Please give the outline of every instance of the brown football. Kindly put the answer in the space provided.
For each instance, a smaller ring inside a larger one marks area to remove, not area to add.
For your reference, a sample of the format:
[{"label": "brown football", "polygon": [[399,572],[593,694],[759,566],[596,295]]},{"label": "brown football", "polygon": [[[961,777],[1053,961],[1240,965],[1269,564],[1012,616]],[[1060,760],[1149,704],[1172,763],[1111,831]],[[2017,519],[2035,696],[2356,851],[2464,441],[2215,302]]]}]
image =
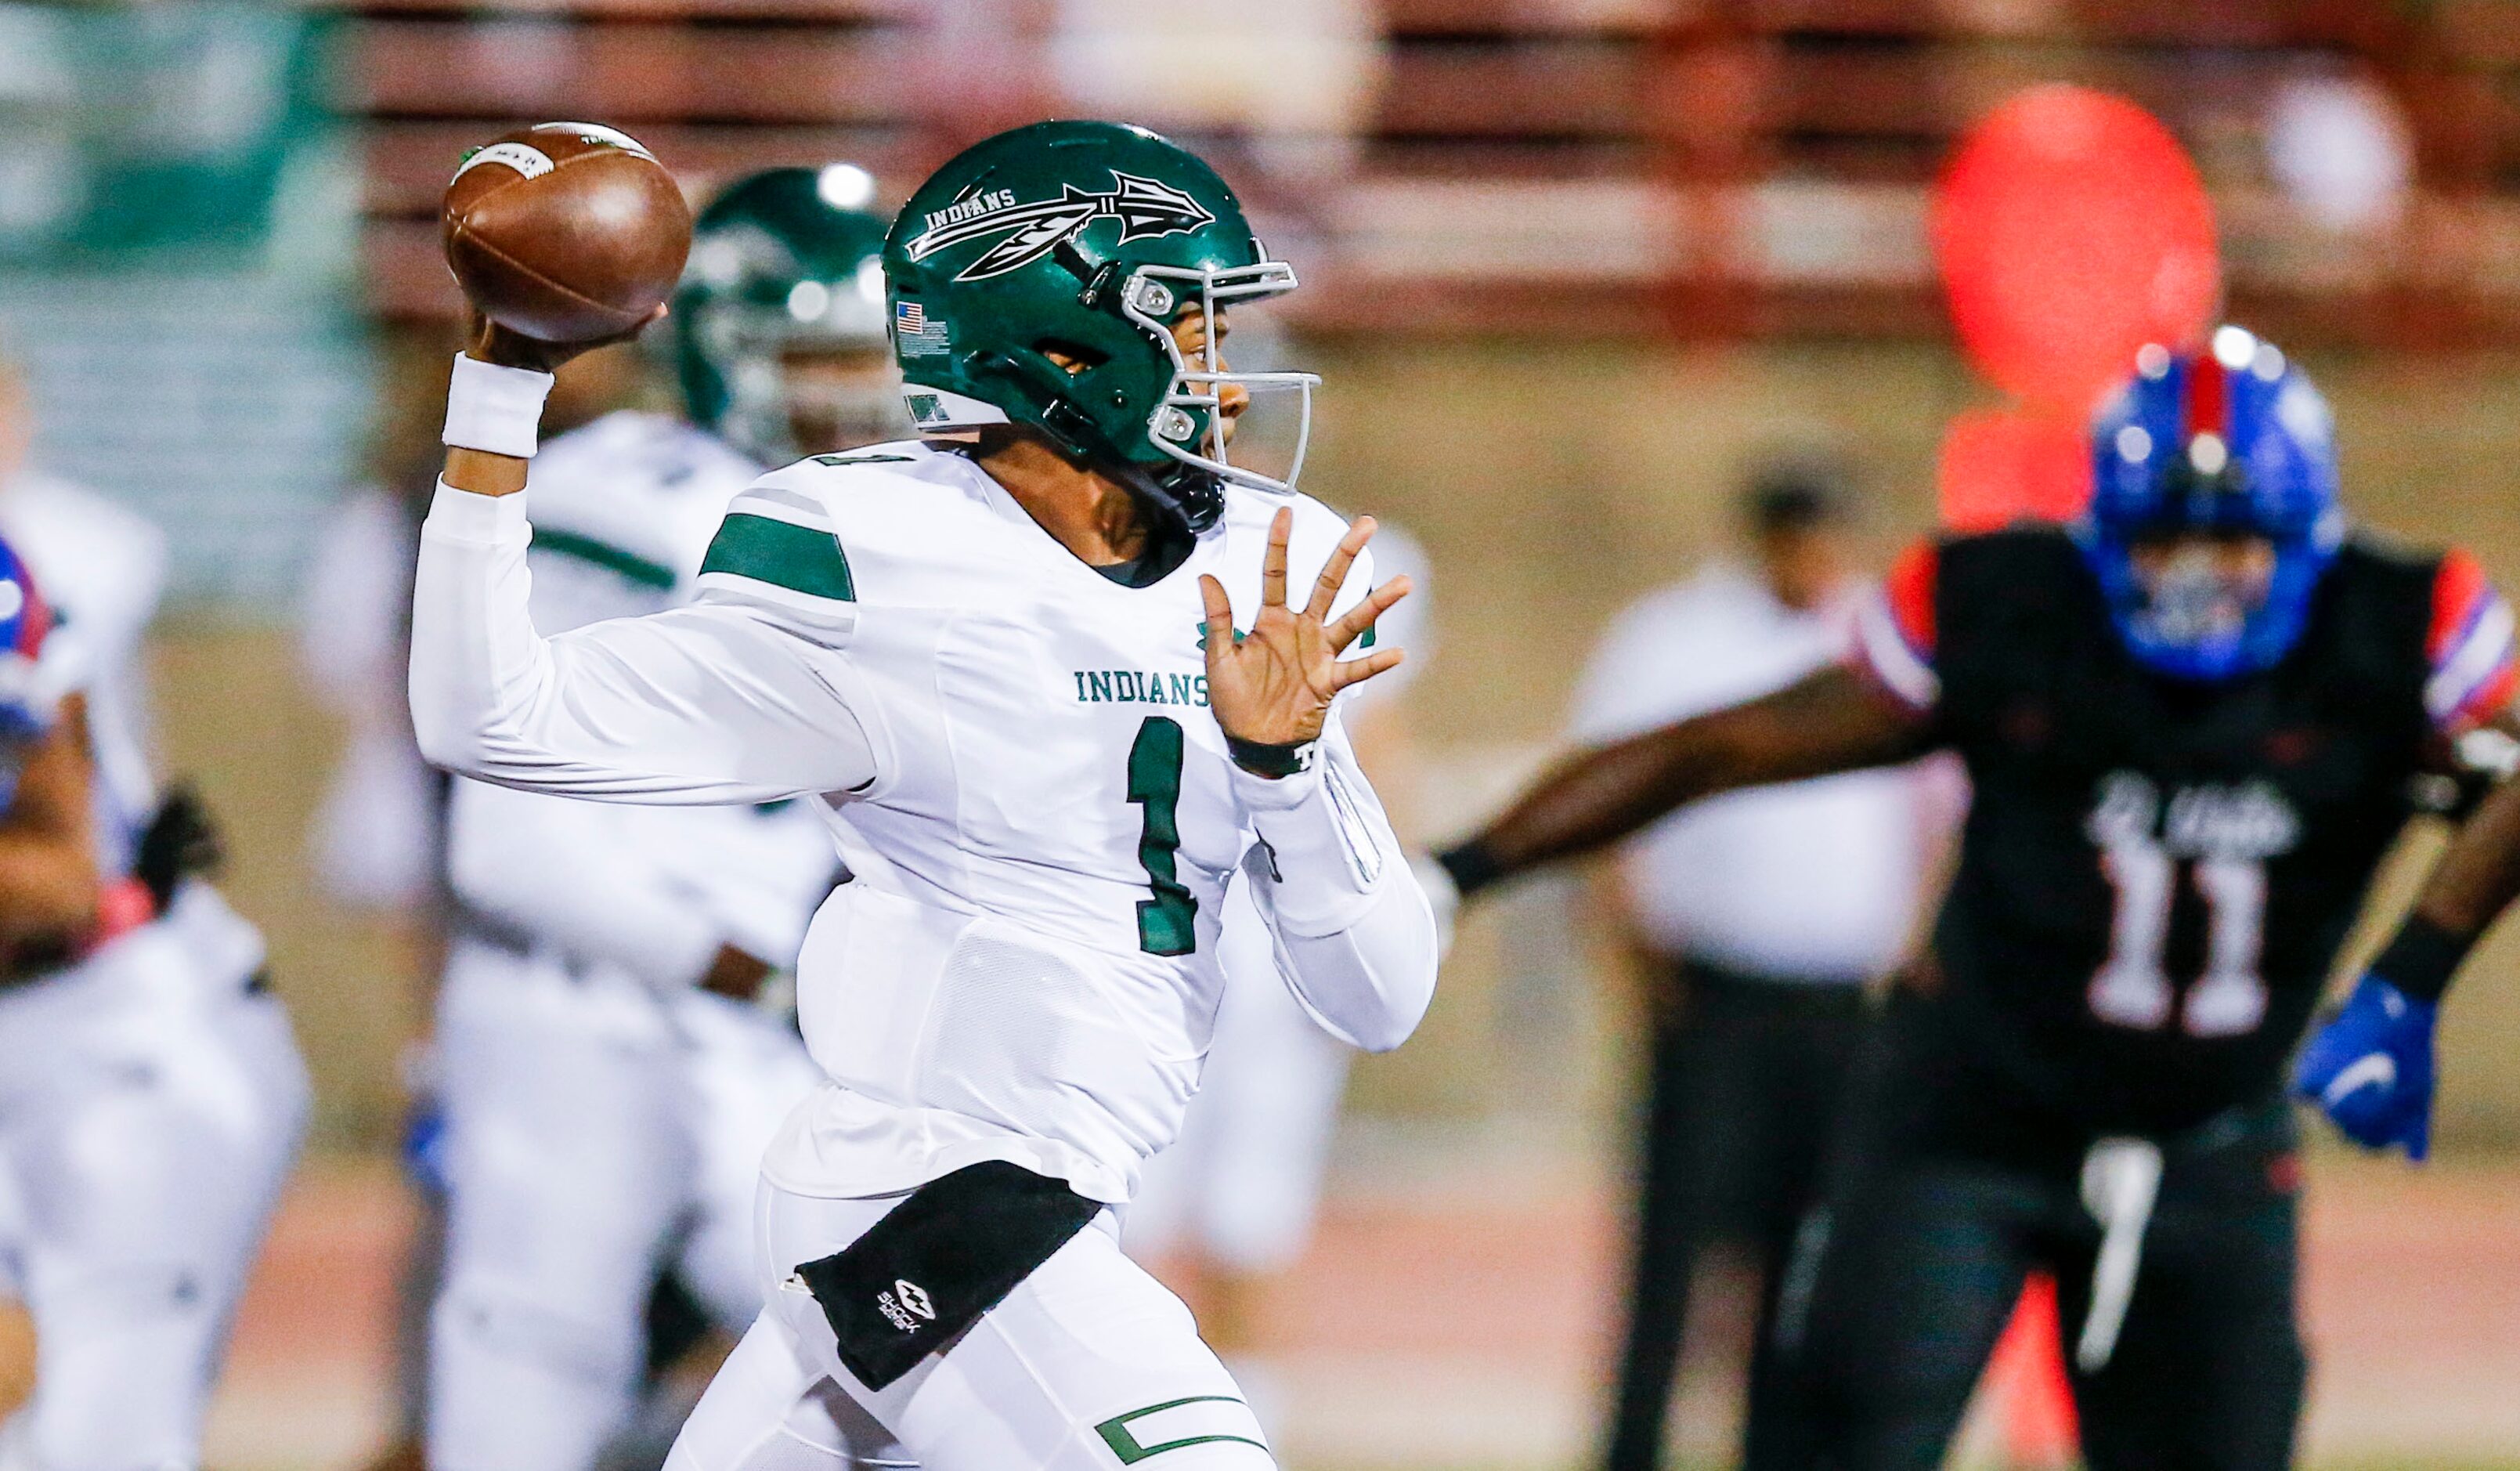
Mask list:
[{"label": "brown football", "polygon": [[451,269],[468,299],[503,326],[546,342],[586,342],[636,326],[674,290],[690,249],[692,225],[688,205],[672,177],[648,150],[618,130],[589,123],[548,122],[512,132],[468,154],[445,190],[441,217],[442,247]]}]

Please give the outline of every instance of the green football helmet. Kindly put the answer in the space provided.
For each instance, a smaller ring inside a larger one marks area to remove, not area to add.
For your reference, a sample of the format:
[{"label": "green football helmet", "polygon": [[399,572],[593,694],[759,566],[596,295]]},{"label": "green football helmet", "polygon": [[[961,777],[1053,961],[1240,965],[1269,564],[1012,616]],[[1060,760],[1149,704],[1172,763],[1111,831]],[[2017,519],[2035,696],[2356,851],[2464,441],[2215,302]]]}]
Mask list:
[{"label": "green football helmet", "polygon": [[[785,463],[812,450],[900,437],[910,431],[890,371],[881,256],[886,220],[867,207],[876,192],[872,175],[852,164],[834,163],[820,168],[783,167],[747,175],[726,188],[696,219],[689,263],[671,303],[669,350],[691,420],[765,463]],[[822,374],[799,370],[797,359],[860,357],[868,364],[855,373]],[[841,442],[800,446],[793,427],[801,418]]]},{"label": "green football helmet", "polygon": [[[1292,267],[1267,257],[1229,186],[1199,158],[1145,128],[1100,121],[1045,121],[1006,132],[968,149],[921,185],[897,216],[882,254],[892,299],[891,326],[911,417],[923,432],[1011,423],[1031,425],[1077,459],[1113,473],[1198,530],[1212,523],[1222,506],[1221,482],[1285,494],[1300,473],[1317,376],[1307,373],[1227,373],[1213,330],[1195,357],[1180,350],[1171,324],[1194,308],[1213,321],[1231,304],[1281,296],[1297,286]],[[1282,481],[1229,460],[1220,402],[1230,385],[1249,391],[1291,391],[1302,396],[1292,466]]]}]

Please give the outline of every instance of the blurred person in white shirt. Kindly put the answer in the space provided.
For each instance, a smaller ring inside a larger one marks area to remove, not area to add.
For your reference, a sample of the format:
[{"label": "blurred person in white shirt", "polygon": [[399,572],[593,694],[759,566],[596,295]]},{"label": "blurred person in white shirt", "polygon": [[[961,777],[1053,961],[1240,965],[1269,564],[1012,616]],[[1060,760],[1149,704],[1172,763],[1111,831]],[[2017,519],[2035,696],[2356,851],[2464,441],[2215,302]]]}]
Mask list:
[{"label": "blurred person in white shirt", "polygon": [[[1631,1311],[1604,1462],[1613,1471],[1659,1467],[1693,1273],[1709,1246],[1731,1248],[1763,1281],[1744,1436],[1754,1440],[1778,1410],[1766,1351],[1781,1263],[1818,1182],[1829,1130],[1868,1011],[1865,986],[1897,963],[1914,926],[1923,857],[1917,782],[1905,770],[1844,775],[1717,798],[1665,819],[1631,841],[1621,857],[1610,907],[1642,975],[1651,1035],[1632,1243]],[[1643,596],[1614,621],[1579,685],[1573,737],[1598,745],[1779,689],[1846,656],[1862,580],[1848,542],[1854,494],[1846,468],[1830,456],[1777,457],[1755,470],[1738,506],[1751,557],[1716,560],[1686,580]]]}]

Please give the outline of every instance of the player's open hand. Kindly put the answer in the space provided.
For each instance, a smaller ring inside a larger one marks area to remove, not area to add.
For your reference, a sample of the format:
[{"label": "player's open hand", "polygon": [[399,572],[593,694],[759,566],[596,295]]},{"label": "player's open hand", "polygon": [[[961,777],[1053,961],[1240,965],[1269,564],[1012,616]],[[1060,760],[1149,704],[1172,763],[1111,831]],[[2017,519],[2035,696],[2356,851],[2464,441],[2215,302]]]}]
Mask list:
[{"label": "player's open hand", "polygon": [[553,372],[567,361],[593,350],[634,340],[644,329],[667,315],[667,308],[660,303],[646,319],[623,331],[594,340],[561,343],[533,338],[498,323],[476,307],[472,307],[465,351],[477,360],[503,366]]},{"label": "player's open hand", "polygon": [[1339,657],[1411,589],[1405,575],[1385,581],[1333,621],[1328,615],[1355,559],[1375,532],[1371,516],[1354,521],[1323,568],[1306,605],[1298,611],[1287,604],[1287,564],[1293,513],[1283,507],[1273,521],[1262,567],[1261,601],[1249,631],[1237,639],[1230,600],[1223,585],[1210,575],[1200,578],[1207,624],[1205,654],[1211,708],[1228,737],[1260,746],[1297,748],[1320,738],[1333,698],[1339,691],[1400,666],[1404,651],[1386,647],[1350,661]]}]

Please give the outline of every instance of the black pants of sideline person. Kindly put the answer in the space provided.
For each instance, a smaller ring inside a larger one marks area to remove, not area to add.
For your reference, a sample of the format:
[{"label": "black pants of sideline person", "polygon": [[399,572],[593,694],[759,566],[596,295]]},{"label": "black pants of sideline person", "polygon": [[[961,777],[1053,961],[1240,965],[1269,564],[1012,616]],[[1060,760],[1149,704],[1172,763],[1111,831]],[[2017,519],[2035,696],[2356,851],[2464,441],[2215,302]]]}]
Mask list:
[{"label": "black pants of sideline person", "polygon": [[1629,1321],[1604,1464],[1608,1471],[1653,1471],[1659,1467],[1694,1265],[1709,1244],[1732,1245],[1759,1272],[1764,1285],[1749,1380],[1747,1441],[1762,1438],[1762,1420],[1783,1413],[1770,1349],[1776,1290],[1799,1221],[1815,1199],[1843,1091],[1867,1023],[1868,1003],[1859,986],[1761,978],[1688,959],[1675,966],[1673,1003],[1664,1008],[1653,1038],[1634,1231]]}]

